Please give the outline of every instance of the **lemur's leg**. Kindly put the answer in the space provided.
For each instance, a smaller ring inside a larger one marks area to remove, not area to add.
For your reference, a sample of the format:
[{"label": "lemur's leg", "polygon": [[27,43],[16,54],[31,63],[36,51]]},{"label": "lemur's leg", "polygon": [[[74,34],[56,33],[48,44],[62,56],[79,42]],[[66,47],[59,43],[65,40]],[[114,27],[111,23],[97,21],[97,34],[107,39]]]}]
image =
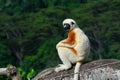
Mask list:
[{"label": "lemur's leg", "polygon": [[65,48],[61,47],[63,48],[59,47],[57,48],[58,52],[60,58],[63,63],[64,64],[59,64],[61,65],[54,70],[57,72],[64,70],[68,70],[67,69],[71,68],[71,66],[72,66],[70,61],[69,60],[67,56],[66,58],[66,53],[70,52],[66,50],[68,50],[69,49]]}]

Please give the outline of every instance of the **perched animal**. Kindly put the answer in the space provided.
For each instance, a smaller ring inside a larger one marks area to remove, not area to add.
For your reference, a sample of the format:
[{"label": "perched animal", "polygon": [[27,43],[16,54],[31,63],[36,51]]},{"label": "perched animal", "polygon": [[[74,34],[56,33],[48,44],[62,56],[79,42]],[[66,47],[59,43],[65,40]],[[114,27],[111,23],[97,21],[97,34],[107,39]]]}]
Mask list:
[{"label": "perched animal", "polygon": [[69,31],[68,33],[68,37],[65,39],[59,42],[56,46],[56,48],[58,52],[58,54],[60,58],[63,63],[64,64],[59,64],[59,67],[56,67],[55,70],[57,72],[64,70],[67,70],[72,67],[72,64],[77,64],[75,65],[74,74],[74,80],[78,80],[78,74],[77,74],[79,71],[80,66],[85,59],[87,58],[90,51],[90,47],[89,40],[87,36],[85,34],[78,26],[76,22],[72,19],[65,19],[63,22],[63,26],[65,30]]}]

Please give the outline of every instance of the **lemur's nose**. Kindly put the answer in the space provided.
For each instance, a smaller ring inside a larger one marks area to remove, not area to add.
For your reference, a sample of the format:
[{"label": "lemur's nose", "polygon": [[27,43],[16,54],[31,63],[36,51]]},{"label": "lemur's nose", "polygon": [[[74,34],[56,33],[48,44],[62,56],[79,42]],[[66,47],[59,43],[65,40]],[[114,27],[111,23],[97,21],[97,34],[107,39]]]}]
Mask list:
[{"label": "lemur's nose", "polygon": [[65,30],[70,30],[70,25],[68,24],[64,24],[63,26]]}]

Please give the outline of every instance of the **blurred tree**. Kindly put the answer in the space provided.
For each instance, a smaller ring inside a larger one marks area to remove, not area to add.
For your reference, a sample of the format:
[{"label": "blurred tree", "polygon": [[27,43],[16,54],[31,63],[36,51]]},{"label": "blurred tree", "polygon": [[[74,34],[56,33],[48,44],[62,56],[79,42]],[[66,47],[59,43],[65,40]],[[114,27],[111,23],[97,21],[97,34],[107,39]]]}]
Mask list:
[{"label": "blurred tree", "polygon": [[[0,44],[0,67],[6,67],[6,65],[11,64],[13,64],[14,58],[6,46],[1,43]],[[9,56],[9,61],[8,59]]]},{"label": "blurred tree", "polygon": [[[109,54],[113,54],[111,50],[108,50],[113,48],[108,46],[114,45],[117,41],[118,44],[120,44],[118,40],[120,39],[119,36],[120,36],[119,31],[120,31],[119,26],[120,24],[118,22],[120,19],[119,14],[118,14],[120,11],[118,8],[119,7],[120,9],[120,6],[118,6],[120,3],[120,1],[116,0],[108,1],[110,0],[106,0],[104,1],[100,1],[86,4],[86,5],[83,6],[85,7],[80,7],[79,9],[75,9],[73,12],[73,14],[77,14],[75,16],[76,20],[78,20],[78,24],[79,22],[81,28],[84,28],[82,29],[86,31],[89,36],[91,42],[91,46],[93,53],[97,53],[97,54],[100,59],[103,58],[107,58],[108,54]],[[114,54],[120,54],[119,51]],[[109,41],[109,44],[105,42]],[[104,45],[108,44],[107,45],[107,46]],[[111,55],[111,56],[112,58],[113,56]],[[115,55],[114,58],[116,58]],[[110,59],[110,55],[109,57]]]},{"label": "blurred tree", "polygon": [[58,55],[55,47],[56,44],[60,38],[57,37],[56,39],[49,39],[47,40],[41,45],[40,46],[38,49],[38,51],[36,55],[27,56],[25,57],[23,66],[27,66],[23,68],[25,69],[23,70],[27,70],[25,71],[29,70],[27,68],[30,66],[32,66],[30,67],[36,70],[36,71],[40,71],[44,69],[45,68],[47,68],[51,66],[56,66],[57,65],[57,61],[58,63],[59,61],[58,57],[55,57]]},{"label": "blurred tree", "polygon": [[[19,62],[19,65],[22,65],[22,61],[25,55],[30,54],[36,53],[36,51],[38,47],[44,40],[57,36],[63,35],[63,32],[62,27],[60,27],[62,20],[67,13],[64,13],[64,9],[66,8],[60,8],[55,10],[52,8],[44,10],[43,10],[39,12],[38,11],[35,15],[32,13],[28,15],[24,14],[25,15],[18,15],[10,16],[6,14],[2,13],[0,14],[3,16],[0,16],[1,20],[0,21],[0,35],[1,41],[5,42],[5,44],[9,47],[10,51],[14,54]],[[59,12],[57,15],[56,12]],[[56,18],[59,18],[57,21]],[[69,9],[68,10],[69,12]]]}]

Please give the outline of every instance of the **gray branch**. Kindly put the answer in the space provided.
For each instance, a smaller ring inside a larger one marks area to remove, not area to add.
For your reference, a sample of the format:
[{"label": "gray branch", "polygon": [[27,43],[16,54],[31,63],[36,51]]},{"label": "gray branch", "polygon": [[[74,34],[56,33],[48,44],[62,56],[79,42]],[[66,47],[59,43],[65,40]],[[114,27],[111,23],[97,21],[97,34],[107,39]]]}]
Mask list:
[{"label": "gray branch", "polygon": [[[79,80],[120,80],[120,60],[112,59],[100,59],[102,60],[93,61],[89,63],[83,64],[80,68],[80,69],[79,73],[75,73],[78,74],[79,74]],[[58,73],[54,71],[54,68],[49,68],[44,70],[37,75],[31,80],[73,80],[74,71],[74,67],[70,69],[65,71],[58,72]]]},{"label": "gray branch", "polygon": [[12,66],[11,67],[5,68],[0,68],[0,75],[8,76],[9,77],[13,80],[22,80],[22,78],[20,74],[17,70],[16,67]]}]

